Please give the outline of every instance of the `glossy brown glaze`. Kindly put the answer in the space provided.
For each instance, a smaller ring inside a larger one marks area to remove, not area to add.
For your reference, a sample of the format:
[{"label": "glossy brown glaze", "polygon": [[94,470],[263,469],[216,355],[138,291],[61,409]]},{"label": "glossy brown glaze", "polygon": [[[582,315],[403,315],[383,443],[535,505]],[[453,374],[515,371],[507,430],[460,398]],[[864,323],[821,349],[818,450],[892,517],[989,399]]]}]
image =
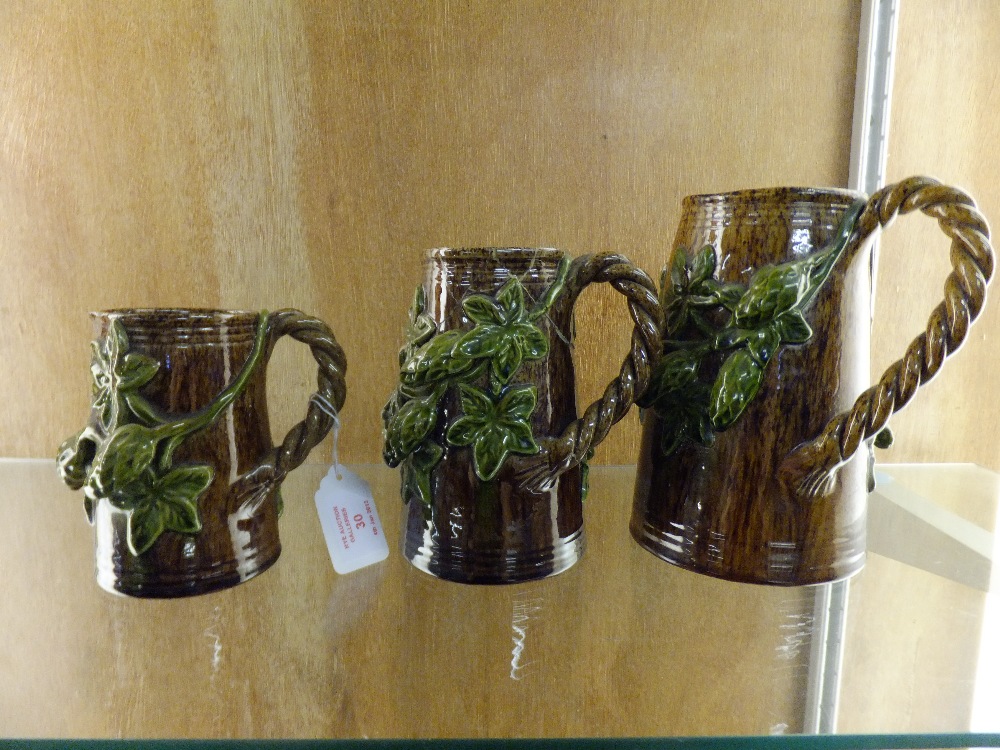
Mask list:
[{"label": "glossy brown glaze", "polygon": [[[344,403],[343,355],[326,326],[296,311],[284,310],[269,316],[266,357],[254,371],[246,388],[215,422],[179,445],[174,458],[175,465],[208,464],[215,473],[211,484],[198,502],[203,528],[196,534],[165,533],[142,555],[131,554],[126,543],[126,514],[102,499],[95,509],[97,580],[107,590],[140,597],[172,597],[198,594],[238,584],[266,570],[277,560],[281,549],[278,532],[280,481],[328,431],[333,421],[311,403],[308,418],[291,432],[285,446],[272,446],[266,399],[266,360],[278,337],[288,332],[301,340],[305,334],[292,328],[305,328],[322,342],[309,342],[320,365],[320,392],[336,410]],[[130,351],[150,356],[161,364],[156,375],[140,393],[165,416],[186,415],[206,408],[237,376],[253,349],[258,313],[203,310],[155,310],[93,312],[95,339],[107,337],[112,320],[121,321],[128,336]]]},{"label": "glossy brown glaze", "polygon": [[[985,286],[993,271],[987,228],[968,196],[926,178],[914,178],[873,195],[859,219],[854,238],[805,315],[814,335],[805,344],[782,347],[766,372],[759,394],[738,422],[720,434],[710,447],[689,443],[668,459],[660,452],[661,419],[651,410],[646,413],[631,527],[633,537],[645,548],[668,561],[702,573],[738,581],[790,585],[824,583],[851,575],[864,565],[867,476],[872,438],[962,341],[985,299]],[[844,191],[781,188],[686,198],[674,248],[714,247],[720,260],[717,276],[721,281],[746,283],[752,273],[766,265],[791,261],[819,250],[829,241],[855,194]],[[927,329],[876,386],[868,390],[871,283],[867,239],[897,214],[918,208],[937,219],[953,241],[952,260],[955,270],[945,287],[946,301],[934,311]]]},{"label": "glossy brown glaze", "polygon": [[[582,504],[585,463],[593,449],[626,412],[648,381],[652,362],[659,345],[659,314],[651,281],[622,256],[608,255],[579,257],[571,266],[565,289],[538,324],[550,346],[543,360],[524,361],[514,380],[537,388],[537,405],[529,423],[543,451],[537,456],[510,456],[494,480],[482,482],[475,472],[470,448],[448,445],[445,428],[461,407],[457,393],[449,392],[442,401],[432,439],[445,447],[445,454],[431,475],[433,503],[430,509],[409,497],[403,554],[417,567],[441,578],[467,583],[508,583],[550,576],[569,568],[581,555],[584,547]],[[549,249],[485,249],[436,249],[428,255],[425,288],[427,311],[440,331],[468,328],[461,301],[470,293],[495,294],[511,276],[521,279],[528,305],[542,298],[554,280],[564,253]],[[573,305],[582,288],[595,281],[611,281],[629,300],[636,323],[633,351],[603,397],[577,418],[573,359],[571,350]]]}]

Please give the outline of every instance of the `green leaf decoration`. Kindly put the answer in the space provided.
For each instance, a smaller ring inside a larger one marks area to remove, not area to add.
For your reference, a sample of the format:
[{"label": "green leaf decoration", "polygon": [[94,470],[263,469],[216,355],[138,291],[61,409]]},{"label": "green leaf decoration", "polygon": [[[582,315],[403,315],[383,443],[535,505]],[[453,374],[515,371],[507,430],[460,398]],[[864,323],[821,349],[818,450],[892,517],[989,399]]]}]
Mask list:
[{"label": "green leaf decoration", "polygon": [[100,445],[93,462],[93,472],[97,480],[97,486],[107,493],[114,487],[122,487],[135,481],[152,464],[159,440],[155,432],[151,429],[139,424],[127,424],[120,427]]},{"label": "green leaf decoration", "polygon": [[812,336],[813,332],[803,314],[797,310],[792,310],[776,318],[775,324],[776,329],[783,343],[794,344],[806,343]]},{"label": "green leaf decoration", "polygon": [[131,353],[122,358],[120,368],[116,375],[119,380],[118,387],[123,390],[135,390],[146,384],[155,376],[159,369],[159,362],[145,355]]},{"label": "green leaf decoration", "polygon": [[509,453],[532,455],[538,453],[540,449],[527,422],[536,404],[537,395],[535,387],[529,385],[508,387],[503,393],[498,402],[494,403],[488,394],[472,386],[460,384],[461,403],[464,414],[450,426],[446,438],[449,444],[458,447],[472,445],[474,470],[481,480],[490,481],[496,476]]},{"label": "green leaf decoration", "polygon": [[756,395],[763,380],[763,369],[754,359],[753,355],[746,349],[738,349],[727,358],[721,368],[711,391],[709,409],[709,417],[714,430],[719,431],[726,429],[736,421]]},{"label": "green leaf decoration", "polygon": [[151,404],[139,394],[135,392],[129,392],[124,395],[125,402],[129,410],[139,421],[147,426],[152,426],[165,423],[167,420],[154,409]]},{"label": "green leaf decoration", "polygon": [[130,352],[127,334],[119,319],[111,322],[106,338],[92,345],[93,409],[97,417],[97,426],[87,428],[61,446],[58,461],[62,476],[68,485],[85,491],[85,508],[91,521],[96,503],[104,498],[115,508],[128,513],[126,540],[131,554],[143,555],[165,531],[196,533],[202,528],[197,502],[213,480],[213,469],[206,465],[172,467],[173,452],[185,439],[213,424],[245,389],[267,346],[267,313],[260,314],[253,349],[236,378],[203,410],[174,419],[160,413],[137,392],[157,375],[161,364],[146,355]]},{"label": "green leaf decoration", "polygon": [[478,358],[491,357],[508,343],[505,329],[501,325],[483,324],[476,327],[462,337],[458,345],[458,349],[461,354],[472,359]]},{"label": "green leaf decoration", "polygon": [[201,530],[202,525],[198,512],[198,500],[212,482],[214,473],[211,467],[202,465],[181,467],[172,470],[158,480],[155,486],[156,499],[156,511],[162,514],[164,528],[180,533],[196,533]]},{"label": "green leaf decoration", "polygon": [[762,368],[767,364],[780,345],[781,341],[776,324],[755,331],[746,341],[747,347],[757,364]]},{"label": "green leaf decoration", "polygon": [[[431,508],[431,472],[446,450],[430,438],[442,416],[439,401],[447,391],[457,386],[461,409],[444,431],[449,446],[471,448],[474,471],[482,481],[493,481],[509,454],[533,455],[541,451],[529,424],[537,396],[533,386],[512,384],[525,360],[541,360],[549,354],[549,340],[536,322],[544,318],[563,290],[572,263],[564,257],[549,288],[527,309],[524,286],[518,277],[510,277],[494,295],[468,294],[462,301],[463,315],[474,324],[470,330],[435,331],[418,346],[404,347],[401,353],[400,384],[383,409],[384,459],[390,466],[401,465],[403,473],[402,491],[404,502],[415,497]],[[410,318],[423,314],[423,299],[418,292]]]},{"label": "green leaf decoration", "polygon": [[518,342],[512,336],[506,336],[505,340],[506,346],[501,347],[493,356],[491,360],[491,373],[500,385],[506,385],[520,366],[523,358]]},{"label": "green leaf decoration", "polygon": [[538,326],[528,323],[515,323],[510,330],[511,337],[515,341],[524,359],[531,360],[536,360],[544,358],[549,350],[548,340]]},{"label": "green leaf decoration", "polygon": [[706,245],[702,250],[695,254],[691,264],[689,279],[690,286],[693,287],[709,279],[715,272],[717,264],[716,254],[714,248],[710,245]]},{"label": "green leaf decoration", "polygon": [[469,359],[455,350],[463,334],[459,331],[449,331],[434,336],[417,350],[410,359],[405,362],[401,370],[401,382],[412,385],[421,385],[435,382],[449,376],[450,368],[454,367],[453,359]]},{"label": "green leaf decoration", "polygon": [[425,398],[411,400],[404,404],[390,425],[389,430],[388,440],[397,455],[404,457],[412,453],[436,424],[438,399],[432,395]]},{"label": "green leaf decoration", "polygon": [[496,301],[501,309],[503,316],[503,322],[508,323],[515,322],[525,317],[523,285],[517,277],[511,277],[501,288],[496,296]]},{"label": "green leaf decoration", "polygon": [[740,300],[733,314],[733,325],[742,328],[756,328],[773,320],[780,314],[789,310],[803,297],[807,289],[808,276],[805,267],[809,259],[788,264],[763,268],[754,275],[746,292]]},{"label": "green leaf decoration", "polygon": [[431,473],[443,456],[444,450],[440,445],[428,439],[420,445],[403,465],[403,476],[402,487],[404,498],[414,497],[425,506],[429,508],[432,504]]},{"label": "green leaf decoration", "polygon": [[685,248],[679,246],[674,253],[671,265],[670,276],[674,294],[679,295],[683,294],[687,289],[688,285],[688,269],[687,253]]},{"label": "green leaf decoration", "polygon": [[139,506],[129,513],[127,525],[127,544],[132,554],[138,556],[143,554],[150,549],[163,532],[165,528],[163,514],[148,506]]},{"label": "green leaf decoration", "polygon": [[661,450],[669,456],[688,443],[712,444],[716,432],[726,429],[738,420],[760,389],[766,367],[782,345],[805,344],[814,334],[804,315],[853,236],[857,219],[866,203],[858,199],[847,209],[829,245],[812,255],[783,264],[760,268],[752,277],[747,287],[714,279],[719,259],[709,245],[691,257],[685,248],[677,248],[669,266],[661,276],[660,299],[666,318],[664,353],[655,368],[649,389],[636,401],[642,408],[654,408],[662,420]]},{"label": "green leaf decoration", "polygon": [[483,325],[499,325],[505,322],[505,314],[500,305],[488,296],[480,294],[473,294],[466,297],[462,303],[466,316],[475,323]]}]

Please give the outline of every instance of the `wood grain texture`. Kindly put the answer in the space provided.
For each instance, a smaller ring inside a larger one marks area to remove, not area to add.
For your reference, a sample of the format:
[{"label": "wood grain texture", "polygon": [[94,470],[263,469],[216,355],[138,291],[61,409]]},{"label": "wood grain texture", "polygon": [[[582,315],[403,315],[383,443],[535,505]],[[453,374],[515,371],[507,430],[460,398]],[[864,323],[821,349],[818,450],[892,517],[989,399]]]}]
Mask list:
[{"label": "wood grain texture", "polygon": [[[6,409],[0,455],[45,456],[87,415],[88,310],[125,306],[204,306],[239,309],[296,307],[328,321],[347,352],[349,392],[341,454],[348,461],[377,461],[381,451],[379,412],[395,381],[396,354],[424,251],[435,246],[550,245],[574,254],[620,250],[655,276],[665,261],[685,194],[778,184],[843,185],[847,178],[859,2],[805,4],[790,0],[701,2],[306,2],[185,2],[162,4],[76,0],[58,4],[14,0],[0,9],[0,236],[3,373],[0,394]],[[609,288],[585,294],[578,316],[579,404],[590,403],[618,369],[632,327],[624,305]],[[272,427],[277,438],[302,416],[315,371],[305,347],[282,346],[269,373]],[[638,452],[638,424],[633,414],[600,446],[595,462],[632,462]]]},{"label": "wood grain texture", "polygon": [[[889,140],[888,180],[892,182],[913,173],[929,174],[965,190],[975,198],[981,211],[996,229],[1000,220],[1000,160],[994,144],[1000,141],[1000,87],[997,75],[996,52],[1000,47],[1000,18],[990,0],[963,1],[908,0],[901,4]],[[916,397],[912,405],[889,421],[896,437],[893,449],[878,454],[881,459],[895,462],[966,461],[1000,469],[1000,443],[994,434],[1000,418],[1000,404],[995,397],[996,348],[1000,343],[1000,309],[991,290],[984,310],[963,348]],[[880,245],[871,366],[873,380],[903,351],[939,298],[948,268],[948,242],[930,219],[903,217],[885,232]]]}]

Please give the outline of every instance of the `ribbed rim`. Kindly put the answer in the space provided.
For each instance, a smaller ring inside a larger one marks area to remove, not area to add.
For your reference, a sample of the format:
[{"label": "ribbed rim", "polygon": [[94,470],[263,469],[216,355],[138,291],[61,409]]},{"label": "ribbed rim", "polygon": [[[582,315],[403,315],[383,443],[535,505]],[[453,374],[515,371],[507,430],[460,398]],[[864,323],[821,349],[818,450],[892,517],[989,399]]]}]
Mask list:
[{"label": "ribbed rim", "polygon": [[506,262],[527,262],[540,260],[557,262],[566,256],[564,252],[554,248],[494,247],[461,247],[457,248],[441,247],[427,251],[427,260],[469,261],[496,260]]},{"label": "ribbed rim", "polygon": [[114,321],[120,321],[133,343],[154,339],[159,341],[196,342],[210,343],[221,339],[223,335],[233,343],[255,337],[260,313],[252,311],[242,311],[201,308],[119,308],[102,311],[96,311],[89,314],[101,333]]},{"label": "ribbed rim", "polygon": [[793,187],[771,187],[765,188],[745,189],[722,193],[689,195],[683,199],[683,205],[720,206],[747,203],[775,204],[802,203],[812,204],[823,203],[830,205],[848,205],[860,198],[865,198],[864,194],[860,192],[836,188]]}]

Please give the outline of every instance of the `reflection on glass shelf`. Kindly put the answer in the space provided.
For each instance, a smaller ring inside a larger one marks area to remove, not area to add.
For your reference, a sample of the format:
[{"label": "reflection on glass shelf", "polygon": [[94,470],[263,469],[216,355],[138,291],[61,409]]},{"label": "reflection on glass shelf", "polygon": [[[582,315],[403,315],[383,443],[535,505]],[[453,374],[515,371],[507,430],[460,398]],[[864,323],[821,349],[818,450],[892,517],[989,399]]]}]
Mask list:
[{"label": "reflection on glass shelf", "polygon": [[[308,464],[290,475],[283,489],[282,557],[270,571],[231,590],[175,601],[132,600],[108,595],[93,582],[93,540],[77,496],[61,486],[50,462],[0,461],[7,520],[0,528],[0,564],[6,576],[0,606],[5,637],[0,643],[0,736],[97,737],[496,737],[762,735],[824,730],[859,733],[1000,731],[996,578],[983,560],[996,561],[995,535],[999,476],[972,466],[888,466],[871,504],[870,555],[865,569],[848,583],[817,587],[783,588],[731,583],[677,569],[639,548],[628,534],[634,468],[594,467],[586,510],[587,551],[579,564],[555,578],[509,586],[469,586],[440,581],[410,566],[395,549],[387,561],[341,577],[332,570],[311,497],[327,467]],[[398,540],[402,514],[397,473],[381,467],[352,467],[370,482],[387,534]]]}]

